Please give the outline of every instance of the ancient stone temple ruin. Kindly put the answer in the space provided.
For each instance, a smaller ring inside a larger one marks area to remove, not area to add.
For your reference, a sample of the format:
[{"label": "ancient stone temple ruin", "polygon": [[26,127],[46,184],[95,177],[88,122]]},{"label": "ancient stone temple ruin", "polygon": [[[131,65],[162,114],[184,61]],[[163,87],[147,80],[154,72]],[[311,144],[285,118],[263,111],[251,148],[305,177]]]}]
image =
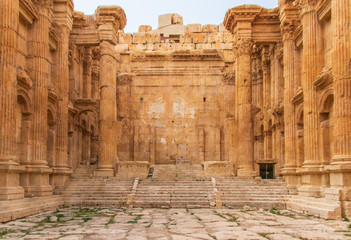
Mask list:
[{"label": "ancient stone temple ruin", "polygon": [[224,20],[220,25],[183,24],[183,18],[177,14],[160,15],[157,30],[143,24],[137,33],[123,33],[127,18],[123,10],[118,6],[99,7],[91,17],[75,11],[72,0],[1,0],[0,8],[0,221],[7,221],[65,205],[91,206],[190,207],[239,207],[245,205],[260,207],[277,206],[330,219],[351,217],[351,4],[348,0],[279,0],[279,8],[265,9],[256,5],[244,5],[232,8],[223,14]]}]

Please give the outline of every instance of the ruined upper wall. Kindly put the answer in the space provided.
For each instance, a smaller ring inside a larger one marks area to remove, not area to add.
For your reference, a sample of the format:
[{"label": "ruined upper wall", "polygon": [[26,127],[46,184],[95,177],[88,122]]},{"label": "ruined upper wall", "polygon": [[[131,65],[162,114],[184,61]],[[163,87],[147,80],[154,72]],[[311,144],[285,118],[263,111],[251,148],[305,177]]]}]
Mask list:
[{"label": "ruined upper wall", "polygon": [[225,61],[230,62],[234,61],[232,50],[233,50],[233,37],[231,33],[225,29],[223,25],[207,25],[195,24],[183,25],[183,18],[177,14],[167,14],[159,16],[159,29],[152,30],[151,26],[143,25],[139,27],[139,33],[127,33],[119,32],[119,43],[116,47],[117,52],[150,51],[166,51],[189,50],[208,50],[212,49],[217,50],[221,50],[225,52]]}]

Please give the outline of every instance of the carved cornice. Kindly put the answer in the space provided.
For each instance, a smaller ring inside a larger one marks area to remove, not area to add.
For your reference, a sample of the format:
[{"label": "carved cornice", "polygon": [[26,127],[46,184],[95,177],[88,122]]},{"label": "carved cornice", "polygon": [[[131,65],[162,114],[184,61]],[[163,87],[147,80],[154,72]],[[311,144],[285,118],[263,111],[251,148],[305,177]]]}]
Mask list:
[{"label": "carved cornice", "polygon": [[32,1],[28,0],[20,0],[19,3],[19,14],[20,18],[24,20],[26,23],[31,25],[38,17],[38,13]]},{"label": "carved cornice", "polygon": [[182,51],[174,52],[172,55],[172,60],[175,61],[222,61],[222,58],[220,54],[217,50],[206,50],[198,52],[196,51]]},{"label": "carved cornice", "polygon": [[302,88],[299,88],[297,92],[293,97],[291,101],[296,105],[297,105],[303,102],[304,100],[303,96],[303,92]]},{"label": "carved cornice", "polygon": [[120,73],[122,74],[118,74],[117,79],[117,85],[132,85],[133,81],[133,75],[132,75],[128,73]]},{"label": "carved cornice", "polygon": [[294,37],[295,44],[297,48],[301,48],[303,45],[303,30],[301,24],[300,26],[296,28],[295,33],[295,39]]},{"label": "carved cornice", "polygon": [[98,30],[99,32],[99,36],[101,41],[108,41],[115,45],[116,44],[118,43],[118,32],[119,30],[123,30],[126,24],[126,16],[123,9],[117,6],[102,6],[104,7],[99,7],[96,11],[96,19],[97,23],[99,26]]},{"label": "carved cornice", "polygon": [[17,82],[18,86],[23,88],[27,90],[31,89],[33,84],[30,78],[27,73],[23,70],[19,68],[17,70]]},{"label": "carved cornice", "polygon": [[333,83],[333,75],[331,69],[323,69],[323,70],[314,82],[313,84],[316,88],[318,90],[322,90],[326,88],[328,86]]},{"label": "carved cornice", "polygon": [[237,58],[243,55],[250,55],[252,54],[253,46],[254,43],[253,43],[252,39],[248,38],[240,38],[242,39],[238,39],[234,45],[234,52]]},{"label": "carved cornice", "polygon": [[55,89],[50,87],[48,87],[48,101],[53,104],[55,104],[58,100],[58,96]]},{"label": "carved cornice", "polygon": [[318,17],[320,21],[326,21],[330,19],[331,17],[331,0],[321,0],[317,7],[317,11]]},{"label": "carved cornice", "polygon": [[54,51],[55,50],[57,49],[58,45],[58,37],[56,29],[52,27],[50,27],[49,30],[49,44],[50,50]]},{"label": "carved cornice", "polygon": [[238,21],[247,21],[252,22],[259,14],[262,10],[262,7],[255,5],[243,5],[228,10],[227,12],[223,23],[226,29],[232,33],[234,33],[235,29],[235,25],[236,26]]},{"label": "carved cornice", "polygon": [[221,78],[222,82],[226,85],[235,85],[235,78],[236,80],[235,72],[233,73],[226,72],[222,74]]}]

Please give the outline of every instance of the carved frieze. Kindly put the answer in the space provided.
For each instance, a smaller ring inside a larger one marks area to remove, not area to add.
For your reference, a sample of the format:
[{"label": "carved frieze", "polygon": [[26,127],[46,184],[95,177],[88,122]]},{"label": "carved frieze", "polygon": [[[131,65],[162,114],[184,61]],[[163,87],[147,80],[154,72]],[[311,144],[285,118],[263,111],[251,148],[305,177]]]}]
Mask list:
[{"label": "carved frieze", "polygon": [[38,13],[32,1],[28,0],[20,0],[19,3],[19,14],[20,18],[24,20],[27,24],[33,24],[34,20],[38,18]]},{"label": "carved frieze", "polygon": [[319,90],[325,89],[326,87],[333,83],[333,75],[331,69],[323,69],[323,70],[314,82],[314,86]]},{"label": "carved frieze", "polygon": [[117,79],[117,84],[120,85],[131,85],[133,82],[133,76],[131,74],[127,73],[120,73],[122,74],[118,74]]},{"label": "carved frieze", "polygon": [[222,82],[226,85],[235,85],[235,81],[236,77],[235,76],[235,72],[233,73],[226,72],[222,74],[221,78]]}]

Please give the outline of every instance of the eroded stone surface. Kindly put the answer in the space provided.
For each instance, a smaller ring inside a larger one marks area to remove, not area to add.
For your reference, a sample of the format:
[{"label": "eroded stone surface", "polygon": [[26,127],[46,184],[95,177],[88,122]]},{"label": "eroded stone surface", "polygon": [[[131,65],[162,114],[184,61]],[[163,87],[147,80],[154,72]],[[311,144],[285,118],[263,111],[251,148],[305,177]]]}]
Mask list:
[{"label": "eroded stone surface", "polygon": [[[64,239],[68,240],[83,239],[151,239],[179,240],[200,239],[206,240],[253,239],[261,240],[268,239],[348,239],[351,234],[349,222],[335,220],[331,221],[295,214],[289,211],[272,209],[268,211],[254,211],[223,209],[134,209],[69,208],[64,207],[57,210],[30,217],[9,222],[1,225],[0,233],[4,239]],[[52,219],[58,219],[54,223]]]}]

